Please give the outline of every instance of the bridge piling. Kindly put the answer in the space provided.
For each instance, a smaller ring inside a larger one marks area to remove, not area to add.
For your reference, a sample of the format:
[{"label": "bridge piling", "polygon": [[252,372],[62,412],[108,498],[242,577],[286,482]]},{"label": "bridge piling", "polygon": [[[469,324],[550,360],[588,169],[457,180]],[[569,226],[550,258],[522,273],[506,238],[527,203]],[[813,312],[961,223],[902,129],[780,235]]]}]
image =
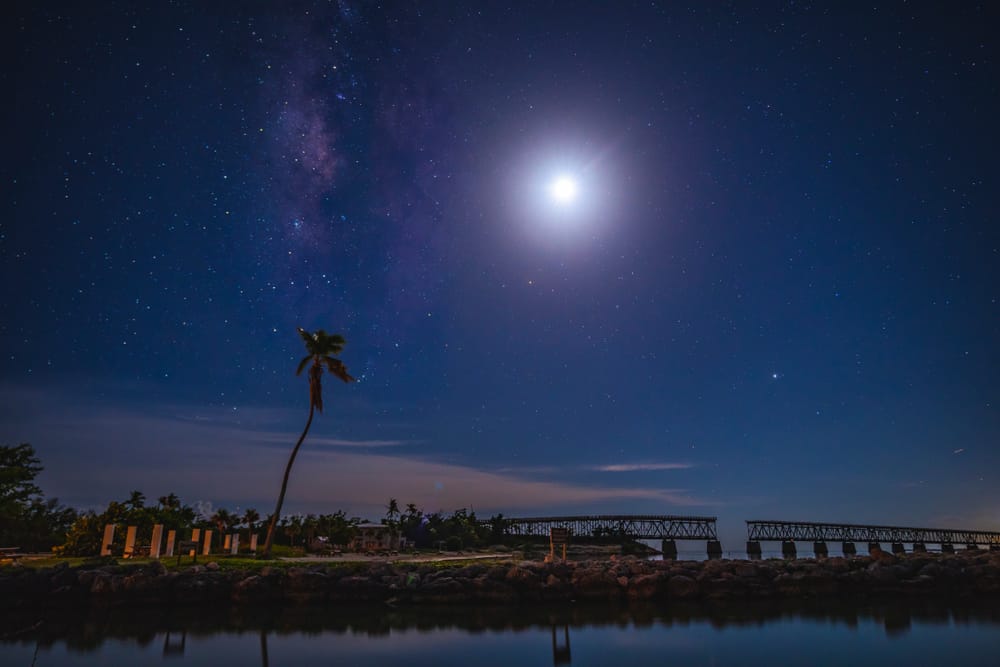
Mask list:
[{"label": "bridge piling", "polygon": [[881,544],[878,542],[868,542],[868,549],[869,555],[875,555],[882,551]]},{"label": "bridge piling", "polygon": [[677,560],[678,552],[676,541],[672,539],[663,539],[661,545],[662,556],[664,560]]},{"label": "bridge piling", "polygon": [[941,552],[947,554],[952,554],[955,552],[953,544],[949,543],[941,543]]},{"label": "bridge piling", "polygon": [[828,557],[828,549],[827,545],[825,541],[814,541],[814,554],[817,559],[823,559]]},{"label": "bridge piling", "polygon": [[717,540],[709,540],[707,543],[707,555],[709,560],[717,560],[722,558],[722,549],[721,542]]},{"label": "bridge piling", "polygon": [[844,541],[842,544],[842,552],[845,557],[853,557],[857,555],[856,546],[854,542]]},{"label": "bridge piling", "polygon": [[785,559],[794,559],[797,557],[796,546],[795,541],[782,541],[782,554]]},{"label": "bridge piling", "polygon": [[979,546],[977,544],[973,543],[969,543],[965,546],[967,550],[973,550],[971,551],[979,550]]},{"label": "bridge piling", "polygon": [[913,542],[913,553],[926,553],[927,551],[926,544],[923,542]]},{"label": "bridge piling", "polygon": [[1000,551],[1000,544],[990,544],[989,547],[989,551]]},{"label": "bridge piling", "polygon": [[753,560],[762,560],[762,549],[760,541],[747,541],[746,545],[747,551],[748,559]]},{"label": "bridge piling", "polygon": [[898,542],[893,542],[891,545],[891,550],[894,555],[905,555],[905,549],[903,544]]}]

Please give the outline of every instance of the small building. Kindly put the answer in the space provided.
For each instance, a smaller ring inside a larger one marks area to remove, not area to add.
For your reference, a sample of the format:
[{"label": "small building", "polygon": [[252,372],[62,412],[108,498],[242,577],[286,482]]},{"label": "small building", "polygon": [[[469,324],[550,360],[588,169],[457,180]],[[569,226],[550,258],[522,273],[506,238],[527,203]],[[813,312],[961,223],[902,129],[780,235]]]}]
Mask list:
[{"label": "small building", "polygon": [[350,544],[350,549],[357,551],[397,551],[403,546],[403,539],[397,529],[384,524],[368,523],[361,523],[356,526],[356,535]]}]

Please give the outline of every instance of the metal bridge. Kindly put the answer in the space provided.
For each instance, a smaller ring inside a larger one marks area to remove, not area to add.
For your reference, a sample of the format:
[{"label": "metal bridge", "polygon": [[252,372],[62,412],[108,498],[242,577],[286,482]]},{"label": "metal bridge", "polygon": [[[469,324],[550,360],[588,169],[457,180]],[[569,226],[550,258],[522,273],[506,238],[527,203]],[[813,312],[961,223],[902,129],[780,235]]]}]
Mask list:
[{"label": "metal bridge", "polygon": [[868,525],[778,521],[747,520],[748,541],[813,541],[817,542],[834,541],[880,543],[884,542],[921,544],[928,543],[1000,546],[1000,532]]},{"label": "metal bridge", "polygon": [[626,537],[634,539],[691,540],[717,540],[716,517],[702,517],[663,515],[597,515],[591,516],[538,517],[530,518],[504,518],[504,531],[507,535],[548,537],[551,528],[568,528],[572,535],[580,537]]}]

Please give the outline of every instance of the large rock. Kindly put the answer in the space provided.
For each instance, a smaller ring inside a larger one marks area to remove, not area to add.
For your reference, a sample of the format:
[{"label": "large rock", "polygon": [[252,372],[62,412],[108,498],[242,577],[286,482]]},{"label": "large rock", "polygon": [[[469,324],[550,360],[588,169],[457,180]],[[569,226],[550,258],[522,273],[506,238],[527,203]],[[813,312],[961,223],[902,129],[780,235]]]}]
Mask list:
[{"label": "large rock", "polygon": [[668,594],[670,598],[679,599],[692,599],[698,597],[699,593],[698,583],[692,578],[685,575],[671,576],[668,583]]},{"label": "large rock", "polygon": [[583,599],[607,599],[619,597],[623,591],[618,579],[613,572],[596,567],[592,567],[587,569],[574,571],[572,584],[576,597]]},{"label": "large rock", "polygon": [[650,600],[665,597],[668,591],[669,575],[664,572],[654,572],[656,573],[644,574],[633,577],[628,583],[627,594],[630,599],[639,600]]},{"label": "large rock", "polygon": [[512,566],[506,574],[505,581],[514,589],[521,593],[530,592],[537,592],[541,586],[541,580],[539,576],[525,567]]}]

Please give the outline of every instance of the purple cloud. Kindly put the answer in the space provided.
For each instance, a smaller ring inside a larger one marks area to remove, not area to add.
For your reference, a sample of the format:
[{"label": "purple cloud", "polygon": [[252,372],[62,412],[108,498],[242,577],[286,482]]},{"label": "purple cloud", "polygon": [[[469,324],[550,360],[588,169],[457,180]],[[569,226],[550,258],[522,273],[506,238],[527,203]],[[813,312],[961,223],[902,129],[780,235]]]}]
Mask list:
[{"label": "purple cloud", "polygon": [[688,463],[672,463],[663,462],[659,463],[642,463],[620,464],[614,464],[595,466],[590,469],[602,472],[629,472],[691,469],[695,465]]}]

